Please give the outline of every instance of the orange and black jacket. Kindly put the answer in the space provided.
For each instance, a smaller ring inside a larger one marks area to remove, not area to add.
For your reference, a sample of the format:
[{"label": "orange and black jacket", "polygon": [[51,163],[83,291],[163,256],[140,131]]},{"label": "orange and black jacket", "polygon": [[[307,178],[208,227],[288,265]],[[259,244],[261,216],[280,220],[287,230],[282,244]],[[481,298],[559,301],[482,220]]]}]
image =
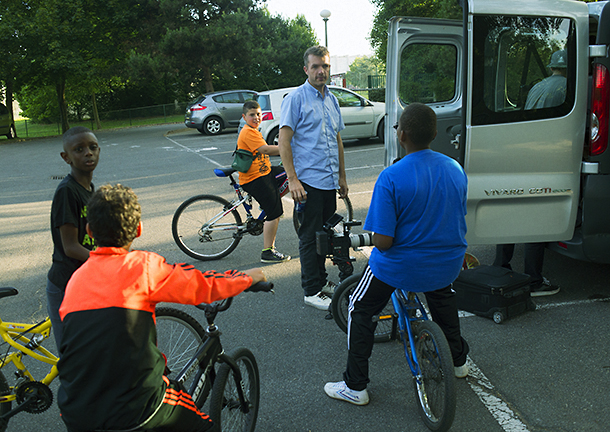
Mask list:
[{"label": "orange and black jacket", "polygon": [[187,264],[170,265],[158,254],[142,251],[127,251],[122,248],[101,247],[91,253],[89,258],[73,275],[68,283],[60,314],[63,324],[62,346],[60,347],[58,404],[66,425],[76,430],[125,430],[139,425],[151,415],[163,400],[165,384],[162,378],[165,364],[163,356],[156,346],[155,305],[160,302],[190,304],[209,303],[236,295],[250,286],[252,279],[244,273],[233,271],[218,273],[214,271],[202,272]]}]

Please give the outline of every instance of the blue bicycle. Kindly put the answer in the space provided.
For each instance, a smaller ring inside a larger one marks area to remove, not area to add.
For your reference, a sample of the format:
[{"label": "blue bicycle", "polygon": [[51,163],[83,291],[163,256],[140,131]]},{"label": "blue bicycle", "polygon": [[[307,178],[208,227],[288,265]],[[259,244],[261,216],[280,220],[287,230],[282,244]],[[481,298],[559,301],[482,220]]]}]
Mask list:
[{"label": "blue bicycle", "polygon": [[[440,327],[429,319],[425,308],[417,294],[399,289],[391,295],[391,300],[382,312],[373,318],[376,323],[375,342],[392,340],[399,338],[403,344],[407,361],[413,377],[414,388],[417,396],[419,413],[426,426],[432,431],[447,431],[452,425],[456,408],[456,390],[453,360],[448,343]],[[349,312],[349,297],[357,286],[361,275],[352,275],[341,283],[334,292],[331,308],[334,319],[340,328],[347,333]]]},{"label": "blue bicycle", "polygon": [[[238,172],[232,168],[217,168],[213,170],[217,177],[228,178],[236,196],[231,202],[217,195],[198,195],[190,198],[180,205],[173,216],[172,225],[172,232],[174,240],[180,249],[190,257],[203,261],[220,259],[231,253],[237,246],[243,237],[248,234],[255,236],[262,234],[266,214],[262,210],[258,217],[252,215],[253,198],[243,190],[233,175]],[[285,172],[276,176],[276,182],[282,197],[289,192],[287,179]],[[346,207],[344,212],[345,220],[349,221],[353,220],[353,211],[351,203],[347,197],[343,201]],[[293,222],[298,233],[298,218],[293,211]],[[245,214],[245,220],[243,222],[239,210],[242,206]]]}]

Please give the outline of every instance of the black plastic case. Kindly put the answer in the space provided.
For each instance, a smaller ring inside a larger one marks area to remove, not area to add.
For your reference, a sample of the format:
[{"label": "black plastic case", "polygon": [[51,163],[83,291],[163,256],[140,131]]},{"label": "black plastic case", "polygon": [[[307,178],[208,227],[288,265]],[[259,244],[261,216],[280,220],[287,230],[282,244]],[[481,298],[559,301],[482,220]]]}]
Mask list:
[{"label": "black plastic case", "polygon": [[482,265],[462,271],[454,283],[454,288],[456,292],[458,309],[473,313],[480,316],[491,318],[497,323],[501,323],[506,319],[512,318],[529,310],[535,310],[536,306],[530,296],[529,275],[518,273],[501,267]]}]

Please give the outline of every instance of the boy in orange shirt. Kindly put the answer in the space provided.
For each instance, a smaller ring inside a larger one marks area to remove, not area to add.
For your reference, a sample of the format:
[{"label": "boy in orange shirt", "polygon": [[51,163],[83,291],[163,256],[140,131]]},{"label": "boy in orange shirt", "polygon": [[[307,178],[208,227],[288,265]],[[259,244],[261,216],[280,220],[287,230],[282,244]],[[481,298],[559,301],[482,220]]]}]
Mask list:
[{"label": "boy in orange shirt", "polygon": [[245,173],[239,173],[239,181],[243,189],[254,197],[266,214],[263,230],[263,238],[264,244],[261,256],[261,262],[272,263],[288,261],[292,258],[275,250],[275,241],[280,217],[283,213],[282,203],[275,176],[281,175],[284,171],[281,167],[272,167],[268,155],[279,155],[279,146],[269,146],[258,129],[261,122],[262,112],[259,104],[254,101],[248,101],[244,104],[242,116],[246,122],[246,126],[240,132],[237,143],[238,149],[244,149],[249,151],[255,156],[250,169]]}]

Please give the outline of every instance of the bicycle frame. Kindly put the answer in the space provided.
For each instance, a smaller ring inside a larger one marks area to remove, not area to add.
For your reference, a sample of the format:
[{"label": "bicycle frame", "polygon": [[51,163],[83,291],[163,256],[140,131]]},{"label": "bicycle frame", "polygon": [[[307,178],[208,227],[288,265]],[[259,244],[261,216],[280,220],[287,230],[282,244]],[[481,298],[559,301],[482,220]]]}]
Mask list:
[{"label": "bicycle frame", "polygon": [[[405,346],[405,354],[410,369],[414,377],[419,377],[421,373],[420,365],[415,354],[415,336],[413,333],[412,323],[416,321],[429,320],[426,311],[418,296],[412,292],[408,292],[398,289],[391,295],[391,300],[398,317],[398,329],[401,335],[401,339]],[[405,339],[408,338],[408,345]]]},{"label": "bicycle frame", "polygon": [[[57,363],[59,359],[45,348],[39,344],[50,336],[51,328],[51,322],[48,316],[45,320],[35,324],[4,322],[0,319],[0,335],[5,343],[18,350],[14,352],[8,352],[0,357],[0,370],[12,362],[17,369],[17,375],[30,381],[36,381],[23,362],[23,355],[27,355],[39,361],[52,365],[51,370],[40,382],[48,386],[58,375]],[[36,394],[32,394],[26,398],[26,400],[1,416],[0,421],[3,425],[7,425],[10,418],[27,409],[32,401],[36,401]],[[10,403],[17,400],[17,395],[14,386],[10,386],[11,394],[4,395],[0,396],[0,403]],[[29,333],[34,335],[30,339],[24,335]],[[41,338],[37,338],[36,335],[41,335]]]},{"label": "bicycle frame", "polygon": [[[231,186],[233,187],[237,197],[237,202],[232,202],[233,206],[229,209],[226,210],[216,218],[211,221],[212,223],[219,219],[223,217],[230,212],[236,209],[241,205],[243,205],[248,218],[253,218],[251,211],[253,207],[251,203],[252,199],[249,194],[244,194],[241,187],[239,183],[234,179],[233,174],[226,175],[223,171],[217,168],[218,169],[214,169],[215,174],[220,177],[228,177],[230,181]],[[264,220],[266,214],[263,209],[260,215],[256,219],[260,220]]]},{"label": "bicycle frame", "polygon": [[195,388],[186,389],[189,394],[191,394],[193,400],[197,400],[205,385],[205,380],[209,377],[211,386],[213,386],[216,374],[214,364],[218,362],[228,364],[233,371],[236,378],[236,385],[242,412],[248,413],[250,408],[246,401],[243,388],[241,371],[234,360],[224,352],[220,340],[220,332],[217,326],[213,322],[216,312],[228,309],[233,299],[229,298],[226,303],[219,308],[213,305],[201,305],[197,307],[205,310],[208,323],[206,330],[206,337],[202,342],[196,354],[183,368],[175,379],[183,386],[187,379],[194,373],[196,374],[192,384]]}]

